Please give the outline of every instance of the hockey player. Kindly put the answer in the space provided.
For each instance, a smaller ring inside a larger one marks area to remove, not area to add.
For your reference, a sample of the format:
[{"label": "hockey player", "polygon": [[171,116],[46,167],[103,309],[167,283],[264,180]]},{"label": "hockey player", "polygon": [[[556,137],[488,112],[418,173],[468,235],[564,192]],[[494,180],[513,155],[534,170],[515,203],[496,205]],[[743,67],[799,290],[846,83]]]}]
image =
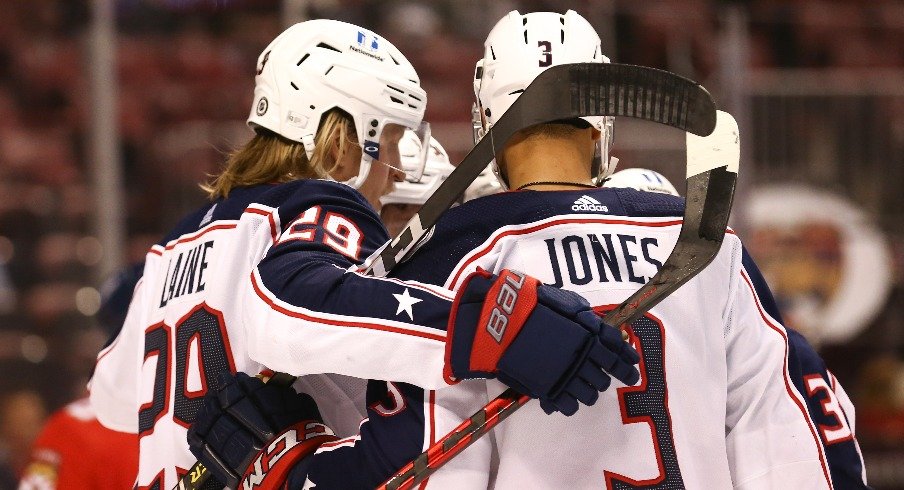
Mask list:
[{"label": "hockey player", "polygon": [[[240,371],[254,375],[267,368],[304,377],[298,384],[331,410],[325,416],[339,434],[354,432],[360,419],[359,382],[339,375],[409,382],[430,390],[449,386],[451,378],[498,377],[536,397],[552,409],[574,413],[579,402],[590,405],[609,382],[607,371],[624,380],[637,379],[635,351],[619,340],[613,342],[614,329],[562,306],[573,300],[574,294],[536,285],[517,305],[520,314],[504,337],[505,347],[474,367],[446,367],[447,324],[474,320],[467,315],[456,316],[452,292],[439,287],[363,276],[355,271],[360,261],[389,238],[378,217],[379,200],[400,178],[398,144],[406,129],[421,130],[426,98],[413,67],[395,47],[374,32],[338,21],[314,20],[292,26],[276,38],[260,55],[249,125],[256,131],[253,139],[231,156],[224,171],[207,186],[212,202],[192,213],[148,253],[142,281],[138,285],[120,337],[100,354],[90,387],[92,405],[104,426],[139,434],[138,488],[170,488],[195,461],[186,444],[186,428],[193,422],[204,395],[218,389],[218,374]],[[557,331],[562,344],[550,350],[541,326]],[[483,291],[468,291],[495,305],[496,298]],[[308,433],[314,445],[331,436]],[[460,337],[456,345],[467,347],[472,340]]]},{"label": "hockey player", "polygon": [[53,414],[46,422],[32,448],[28,464],[24,471],[19,486],[19,490],[75,490],[89,488],[101,490],[113,490],[132,487],[138,464],[138,439],[136,435],[112,430],[103,426],[99,423],[87,398],[83,398],[67,405]]},{"label": "hockey player", "polygon": [[[819,429],[820,437],[825,452],[834,486],[845,489],[867,488],[864,462],[855,434],[854,407],[845,391],[834,375],[827,368],[823,360],[800,333],[785,326],[788,335],[789,351],[789,372],[796,389],[806,398],[809,414]],[[656,192],[679,196],[677,190],[664,176],[652,170],[639,168],[630,168],[613,173],[604,183],[604,187],[625,187],[647,192]],[[777,307],[770,294],[762,294],[760,298],[763,309],[780,324],[784,325]],[[759,290],[765,293],[769,290],[758,270],[752,268],[747,272],[752,282],[759,284]]]},{"label": "hockey player", "polygon": [[[818,431],[794,382],[793,344],[771,305],[771,295],[737,236],[730,232],[712,264],[626,330],[641,356],[641,379],[604,392],[594,406],[571,417],[545,416],[545,404],[530,404],[440,469],[421,488],[832,488],[832,481]],[[473,308],[465,308],[477,283],[488,287],[494,275],[513,267],[581,294],[601,312],[625,299],[656,272],[677,240],[683,204],[677,197],[622,188],[596,188],[605,176],[604,159],[594,159],[597,147],[608,143],[612,121],[598,117],[534,125],[515,134],[495,155],[501,184],[516,190],[471,201],[449,211],[439,221],[431,238],[412,259],[394,270],[398,276],[459,290],[459,315],[487,313],[478,297]],[[280,471],[289,488],[368,488],[379,482],[372,461],[402,460],[398,453],[407,451],[411,459],[504,389],[497,381],[469,380],[448,389],[424,391],[403,383],[370,383],[368,415],[359,436],[325,445],[312,456],[299,456],[292,471]],[[544,67],[567,62],[603,62],[598,36],[584,19],[570,11],[565,14],[512,12],[498,23],[489,36],[475,86],[484,129],[493,124]],[[219,400],[209,397],[192,435],[207,442],[208,460],[224,471],[257,476],[279,441],[285,440],[280,423],[317,424],[316,409],[293,411],[300,403],[279,401],[279,389],[246,377],[228,383]],[[453,338],[449,366],[469,365],[478,353],[457,346]],[[234,427],[230,436],[221,437],[224,427]]]},{"label": "hockey player", "polygon": [[394,190],[380,199],[382,205],[381,218],[390,236],[396,236],[426,201],[429,196],[436,190],[454,169],[445,150],[437,140],[431,137],[421,175],[416,175],[417,169],[423,164],[419,160],[421,153],[421,141],[414,132],[408,131],[399,144],[402,168],[407,174],[414,177],[395,184]]}]

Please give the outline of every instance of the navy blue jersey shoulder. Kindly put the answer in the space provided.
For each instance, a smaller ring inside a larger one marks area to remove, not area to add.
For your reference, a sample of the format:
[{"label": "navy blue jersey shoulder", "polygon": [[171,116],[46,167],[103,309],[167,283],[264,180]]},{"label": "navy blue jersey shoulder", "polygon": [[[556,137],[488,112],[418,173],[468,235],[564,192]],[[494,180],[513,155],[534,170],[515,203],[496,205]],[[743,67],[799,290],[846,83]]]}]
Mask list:
[{"label": "navy blue jersey shoulder", "polygon": [[399,265],[391,275],[433,284],[442,284],[462,257],[485,241],[502,226],[530,223],[563,215],[585,214],[636,217],[677,217],[683,215],[684,199],[675,196],[618,188],[601,188],[570,191],[537,192],[529,191],[515,191],[491,195],[470,201],[449,210],[440,217],[430,238],[407,262]]},{"label": "navy blue jersey shoulder", "polygon": [[[863,482],[862,475],[863,468],[855,437],[850,428],[849,417],[854,414],[847,414],[838,406],[833,379],[829,375],[825,362],[802,334],[786,326],[789,347],[788,362],[789,375],[797,390],[805,397],[809,414],[818,428],[829,465],[831,476],[835,487],[847,489],[868,488]],[[765,280],[745,247],[742,251],[742,264],[753,285],[762,306],[770,316],[784,325],[779,308]]]},{"label": "navy blue jersey shoulder", "polygon": [[358,192],[347,186],[333,182],[307,180],[280,185],[261,197],[262,204],[277,207],[283,231],[279,238],[256,267],[263,288],[286,303],[316,312],[401,322],[414,321],[414,314],[407,318],[396,297],[415,293],[418,300],[417,324],[445,331],[450,304],[448,299],[422,291],[413,293],[402,283],[367,278],[349,272],[349,268],[360,263],[390,238],[376,212]]},{"label": "navy blue jersey shoulder", "polygon": [[270,185],[258,185],[249,187],[242,187],[234,189],[227,198],[220,198],[212,202],[207,203],[185,216],[158,244],[162,246],[173,240],[185,235],[196,231],[214,221],[227,220],[238,220],[249,204],[255,202],[274,186]]},{"label": "navy blue jersey shoulder", "polygon": [[[307,252],[321,252],[333,255],[337,250],[335,245],[339,232],[346,233],[348,239],[358,241],[355,252],[351,256],[351,261],[342,260],[336,264],[346,267],[366,257],[390,238],[377,212],[359,192],[347,185],[332,181],[304,179],[273,186],[256,200],[258,204],[277,209],[282,231],[289,230],[312,233],[311,237],[304,240],[281,239],[268,253],[268,258],[281,254],[303,250]],[[302,214],[313,209],[310,216],[302,219]],[[342,218],[329,220],[330,216]]]},{"label": "navy blue jersey shoulder", "polygon": [[280,220],[284,224],[296,217],[298,213],[314,205],[331,204],[346,208],[356,208],[375,217],[377,213],[361,194],[347,185],[331,181],[311,179],[302,179],[280,184],[264,184],[233,189],[228,198],[221,198],[203,205],[183,218],[158,244],[163,245],[175,239],[198,230],[211,222],[223,220],[238,220],[249,204],[258,204],[279,209]]},{"label": "navy blue jersey shoulder", "polygon": [[377,213],[367,200],[358,191],[347,185],[332,181],[312,179],[303,179],[271,186],[266,192],[259,195],[255,202],[262,205],[279,209],[279,219],[284,226],[302,212],[313,206],[332,206],[346,211],[353,210],[358,213],[379,219]]},{"label": "navy blue jersey shoulder", "polygon": [[846,413],[838,404],[834,379],[830,375],[824,361],[802,335],[793,329],[787,328],[789,340],[789,368],[793,382],[799,391],[805,396],[809,412],[820,433],[835,488],[853,489],[868,488],[863,481],[863,463],[849,417],[855,415]]},{"label": "navy blue jersey shoulder", "polygon": [[762,307],[769,315],[783,325],[785,325],[776,301],[771,292],[765,280],[746,247],[742,247],[742,265],[747,273],[758,296]]}]

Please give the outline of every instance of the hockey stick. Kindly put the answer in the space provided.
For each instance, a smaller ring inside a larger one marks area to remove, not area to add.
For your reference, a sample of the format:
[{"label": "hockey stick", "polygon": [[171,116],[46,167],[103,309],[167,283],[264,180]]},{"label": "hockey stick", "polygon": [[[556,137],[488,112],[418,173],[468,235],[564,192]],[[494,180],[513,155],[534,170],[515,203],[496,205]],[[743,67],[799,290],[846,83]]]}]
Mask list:
[{"label": "hockey stick", "polygon": [[[638,118],[666,125],[702,136],[712,133],[716,123],[715,104],[706,89],[698,83],[669,72],[640,66],[621,64],[579,63],[553,66],[537,76],[499,120],[428,199],[398,235],[372,254],[362,265],[365,273],[382,277],[414,251],[417,244],[445,211],[450,208],[516,131],[540,123],[593,115],[628,117]],[[173,490],[199,490],[210,475],[200,462],[196,462]]]},{"label": "hockey stick", "polygon": [[[727,113],[719,111],[717,125],[713,134],[705,138],[687,134],[687,198],[681,230],[675,248],[655,276],[631,296],[603,317],[606,323],[623,328],[639,317],[704,269],[718,253],[725,233],[733,197],[739,163],[739,132],[735,120]],[[418,484],[530,400],[528,396],[509,388],[476,413],[430,447],[383,484],[377,490],[407,490]]]},{"label": "hockey stick", "polygon": [[373,254],[364,264],[366,273],[383,277],[397,264],[406,258],[443,212],[451,207],[514,133],[521,129],[541,123],[584,116],[617,116],[638,118],[670,126],[701,136],[709,135],[715,127],[715,104],[706,89],[697,83],[669,72],[640,66],[621,64],[578,63],[553,66],[537,76],[499,120],[470,152],[406,225],[399,235]]}]

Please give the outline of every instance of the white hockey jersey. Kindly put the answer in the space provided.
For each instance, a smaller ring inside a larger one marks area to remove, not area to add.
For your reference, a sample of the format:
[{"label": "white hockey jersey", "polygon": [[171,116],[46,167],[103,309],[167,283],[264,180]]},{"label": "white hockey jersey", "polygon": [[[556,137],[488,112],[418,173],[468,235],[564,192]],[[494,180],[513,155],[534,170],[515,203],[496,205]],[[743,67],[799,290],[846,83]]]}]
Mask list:
[{"label": "white hockey jersey", "polygon": [[[807,402],[793,381],[789,364],[789,334],[762,298],[769,293],[737,236],[729,232],[714,262],[630,327],[630,340],[642,356],[639,384],[626,387],[615,380],[594,407],[582,407],[575,416],[547,415],[532,401],[429,478],[424,488],[567,489],[604,488],[721,489],[832,488],[832,481],[818,429],[807,412]],[[479,267],[495,272],[511,267],[584,296],[602,312],[626,298],[653,276],[675,245],[681,223],[681,199],[624,189],[602,189],[589,191],[513,192],[485,197],[453,209],[443,217],[429,240],[410,261],[395,268],[396,277],[438,284],[454,290],[469,273]],[[425,449],[505,389],[498,381],[465,381],[454,387],[408,398],[410,429]],[[371,415],[369,424],[386,423]]]},{"label": "white hockey jersey", "polygon": [[[379,217],[359,193],[344,185],[332,182],[306,180],[277,185],[266,185],[234,190],[228,198],[205,206],[184,219],[173,232],[148,252],[142,280],[138,283],[120,336],[100,353],[89,389],[99,421],[111,429],[140,434],[140,463],[135,487],[170,489],[195,461],[187,446],[186,433],[206,393],[217,386],[219,373],[242,371],[255,375],[266,368],[304,376],[296,387],[314,396],[324,413],[325,420],[339,435],[355,434],[364,415],[364,381],[347,376],[399,379],[428,388],[447,386],[442,376],[446,319],[451,305],[450,293],[434,287],[366,277],[348,270],[388,239]],[[410,313],[411,300],[419,301],[417,323]]]}]

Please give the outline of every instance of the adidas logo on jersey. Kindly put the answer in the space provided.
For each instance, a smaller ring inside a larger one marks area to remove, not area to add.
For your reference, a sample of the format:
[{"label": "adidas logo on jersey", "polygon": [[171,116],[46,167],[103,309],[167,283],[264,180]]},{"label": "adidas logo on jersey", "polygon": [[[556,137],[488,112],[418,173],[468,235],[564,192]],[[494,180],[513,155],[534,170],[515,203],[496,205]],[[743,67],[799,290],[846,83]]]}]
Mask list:
[{"label": "adidas logo on jersey", "polygon": [[587,195],[583,195],[573,203],[571,210],[576,211],[593,211],[608,212],[608,207],[602,204],[597,200]]}]

